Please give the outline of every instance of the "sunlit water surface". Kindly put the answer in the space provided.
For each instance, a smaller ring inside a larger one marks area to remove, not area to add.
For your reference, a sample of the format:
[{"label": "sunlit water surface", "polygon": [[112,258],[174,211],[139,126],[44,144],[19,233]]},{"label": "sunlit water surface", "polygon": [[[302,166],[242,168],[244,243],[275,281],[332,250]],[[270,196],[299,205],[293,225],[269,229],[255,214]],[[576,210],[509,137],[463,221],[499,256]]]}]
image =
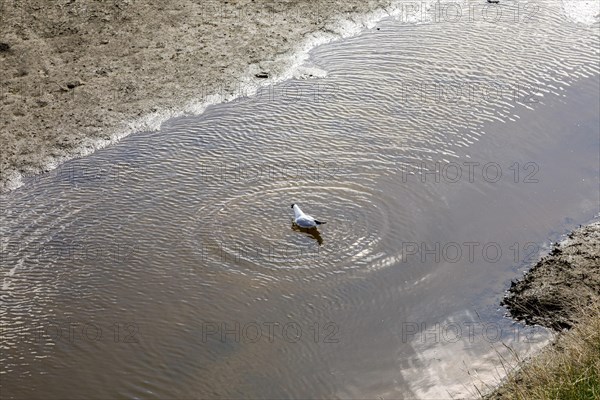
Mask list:
[{"label": "sunlit water surface", "polygon": [[[288,81],[236,102],[209,107],[203,115],[168,121],[159,132],[137,134],[81,160],[74,160],[2,198],[2,392],[4,398],[127,398],[435,397],[470,396],[503,375],[499,360],[505,342],[520,352],[532,351],[547,340],[548,332],[513,323],[498,305],[504,290],[549,244],[570,229],[593,218],[598,211],[598,27],[573,23],[549,2],[533,19],[407,25],[391,19],[356,37],[312,50],[309,63],[329,72],[326,78]],[[325,222],[317,236],[291,229],[292,202]]]}]

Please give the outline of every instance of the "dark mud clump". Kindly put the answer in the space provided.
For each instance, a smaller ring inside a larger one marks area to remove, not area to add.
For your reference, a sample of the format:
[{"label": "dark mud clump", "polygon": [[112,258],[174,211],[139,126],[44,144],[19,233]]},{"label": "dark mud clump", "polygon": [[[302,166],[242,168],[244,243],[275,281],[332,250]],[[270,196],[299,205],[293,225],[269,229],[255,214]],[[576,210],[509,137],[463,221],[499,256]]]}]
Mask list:
[{"label": "dark mud clump", "polygon": [[520,280],[512,283],[507,295],[500,304],[506,306],[512,316],[529,324],[536,324],[557,330],[569,329],[578,322],[584,309],[600,300],[600,221],[574,230],[566,240],[555,246],[549,255],[543,258]]}]

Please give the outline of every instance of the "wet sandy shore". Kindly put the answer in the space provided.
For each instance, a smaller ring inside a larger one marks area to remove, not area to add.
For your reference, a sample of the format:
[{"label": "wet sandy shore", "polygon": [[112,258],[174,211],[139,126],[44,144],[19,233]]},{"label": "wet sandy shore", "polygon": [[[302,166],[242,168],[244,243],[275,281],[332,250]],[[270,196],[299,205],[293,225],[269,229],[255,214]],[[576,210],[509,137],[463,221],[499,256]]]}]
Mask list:
[{"label": "wet sandy shore", "polygon": [[521,280],[512,283],[508,295],[503,302],[513,317],[531,324],[536,324],[555,329],[571,328],[582,316],[580,312],[600,299],[600,222],[596,222],[580,228],[570,233],[567,239],[556,245],[548,256],[540,260]]},{"label": "wet sandy shore", "polygon": [[339,21],[353,21],[360,15],[389,6],[391,2],[383,0],[357,1],[303,0],[281,2],[245,0],[221,1],[172,0],[167,2],[156,0],[137,0],[83,1],[7,0],[0,3],[0,103],[2,107],[0,146],[2,150],[0,190],[7,191],[21,185],[21,177],[49,170],[62,161],[92,152],[131,132],[150,129],[176,110],[198,111],[190,102],[215,94],[234,95],[244,92],[241,77],[249,76],[261,81],[281,75],[291,60],[290,56],[315,38],[314,33],[338,36],[343,29]]}]

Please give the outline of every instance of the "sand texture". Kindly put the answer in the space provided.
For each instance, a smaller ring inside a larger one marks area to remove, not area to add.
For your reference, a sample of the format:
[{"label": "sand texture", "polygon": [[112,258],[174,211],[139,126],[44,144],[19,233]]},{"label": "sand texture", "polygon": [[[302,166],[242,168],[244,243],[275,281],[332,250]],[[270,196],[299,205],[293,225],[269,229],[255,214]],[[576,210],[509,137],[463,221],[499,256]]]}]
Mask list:
[{"label": "sand texture", "polygon": [[[1,106],[0,135],[1,160],[0,189],[6,191],[20,186],[22,177],[49,170],[62,161],[94,151],[131,132],[153,128],[153,120],[160,121],[175,110],[196,111],[189,104],[219,93],[230,95],[240,91],[240,77],[251,76],[258,80],[280,76],[285,65],[280,61],[304,46],[318,33],[340,37],[340,21],[357,21],[360,15],[389,6],[389,1],[355,1],[303,0],[279,2],[252,0],[243,1],[183,0],[110,0],[101,2],[93,0],[0,0],[0,102]],[[136,125],[130,122],[143,117]]]}]

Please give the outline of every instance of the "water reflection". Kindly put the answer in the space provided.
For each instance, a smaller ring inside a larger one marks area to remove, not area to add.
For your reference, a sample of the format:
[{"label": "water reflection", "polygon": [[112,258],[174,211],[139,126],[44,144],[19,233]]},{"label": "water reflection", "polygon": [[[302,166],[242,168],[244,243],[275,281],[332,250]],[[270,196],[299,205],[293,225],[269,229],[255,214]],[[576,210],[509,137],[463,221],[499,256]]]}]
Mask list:
[{"label": "water reflection", "polygon": [[[325,99],[259,96],[248,101],[211,107],[201,116],[173,121],[158,132],[136,134],[89,157],[65,165],[60,174],[50,174],[2,198],[2,285],[0,318],[5,334],[2,339],[3,391],[7,398],[32,398],[46,392],[48,398],[156,397],[161,398],[313,398],[446,397],[446,389],[463,398],[467,375],[453,367],[462,359],[483,374],[494,368],[488,343],[478,335],[469,343],[472,318],[464,311],[476,307],[487,322],[503,321],[498,305],[504,283],[518,275],[510,249],[546,239],[550,230],[564,231],[563,217],[573,218],[567,224],[582,223],[598,204],[574,199],[597,199],[598,98],[597,75],[598,34],[565,22],[558,13],[545,13],[535,23],[518,25],[437,24],[408,27],[388,20],[379,31],[314,50],[314,61],[330,72],[322,83],[338,89]],[[404,97],[401,89],[451,82],[497,82],[517,82],[528,88],[538,84],[545,95],[533,104],[496,95],[485,99],[465,95],[462,102],[414,89]],[[439,180],[435,168],[453,161],[526,165],[529,161],[539,165],[539,182],[517,184],[509,171],[498,182],[467,176]],[[315,205],[314,215],[328,215],[328,224],[310,232],[287,227],[290,197]],[[473,242],[500,243],[505,256],[495,263],[461,257],[458,261],[438,250]],[[89,330],[73,340],[47,346],[34,335],[18,335],[29,330],[54,332],[55,322],[67,319]],[[303,330],[287,330],[282,340],[254,340],[252,326],[289,327],[292,321]],[[114,330],[139,325],[136,346],[115,339]],[[222,330],[210,344],[203,340],[203,322]],[[339,332],[339,342],[324,341],[330,321]],[[431,166],[418,175],[405,174],[421,163]],[[93,325],[112,333],[95,341]],[[551,49],[541,48],[535,34],[553,43]],[[462,321],[463,342],[451,328]],[[424,251],[408,255],[407,244]],[[558,40],[567,37],[577,38],[577,44]]]},{"label": "water reflection", "polygon": [[323,245],[323,239],[320,233],[316,227],[308,228],[304,228],[299,226],[292,221],[292,228],[294,231],[301,232],[305,233],[315,239],[319,245]]}]

